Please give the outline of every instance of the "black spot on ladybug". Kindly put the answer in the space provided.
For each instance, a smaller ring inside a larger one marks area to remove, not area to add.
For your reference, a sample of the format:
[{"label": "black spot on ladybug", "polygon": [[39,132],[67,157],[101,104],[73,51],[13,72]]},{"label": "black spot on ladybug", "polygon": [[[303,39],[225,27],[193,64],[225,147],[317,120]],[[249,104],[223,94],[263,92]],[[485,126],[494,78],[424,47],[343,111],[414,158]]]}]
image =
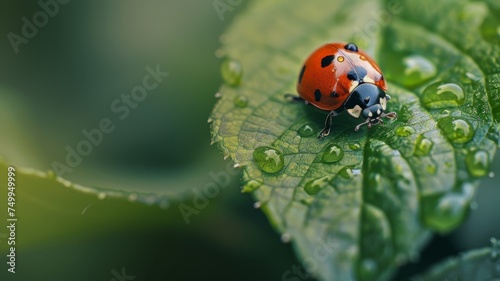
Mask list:
[{"label": "black spot on ladybug", "polygon": [[314,91],[315,101],[318,102],[319,102],[321,98],[322,95],[319,89],[316,89],[315,93]]},{"label": "black spot on ladybug", "polygon": [[356,44],[352,43],[349,43],[347,44],[343,47],[347,50],[354,52],[358,52],[358,48]]},{"label": "black spot on ladybug", "polygon": [[327,55],[329,56],[325,56],[321,61],[321,67],[323,68],[329,65],[333,62],[334,58],[334,55]]},{"label": "black spot on ladybug", "polygon": [[364,67],[360,66],[354,66],[354,68],[350,70],[347,74],[347,78],[350,80],[356,81],[360,81],[367,75],[367,71]]},{"label": "black spot on ladybug", "polygon": [[299,73],[299,78],[298,83],[300,84],[304,73],[306,68],[305,64],[301,70],[300,75]]},{"label": "black spot on ladybug", "polygon": [[330,93],[330,97],[335,98],[339,97],[339,94],[336,92],[334,91]]}]

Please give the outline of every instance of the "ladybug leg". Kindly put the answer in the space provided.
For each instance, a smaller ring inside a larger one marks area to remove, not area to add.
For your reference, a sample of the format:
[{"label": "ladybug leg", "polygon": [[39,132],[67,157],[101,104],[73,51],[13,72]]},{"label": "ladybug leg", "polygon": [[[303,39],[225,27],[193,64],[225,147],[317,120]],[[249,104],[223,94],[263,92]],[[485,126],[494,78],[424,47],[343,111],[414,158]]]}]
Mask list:
[{"label": "ladybug leg", "polygon": [[332,110],[328,115],[325,120],[325,127],[321,130],[319,136],[318,134],[318,139],[322,139],[327,136],[328,136],[331,130],[332,125],[332,121],[333,117],[338,115],[339,114]]},{"label": "ladybug leg", "polygon": [[371,128],[372,124],[372,122],[371,124],[372,120],[371,118],[367,118],[365,122],[359,124],[355,127],[355,131],[358,131],[360,128],[362,126],[366,124],[367,124],[368,128]]},{"label": "ladybug leg", "polygon": [[298,96],[291,94],[286,94],[285,93],[284,98],[287,100],[291,102],[304,102],[304,99]]},{"label": "ladybug leg", "polygon": [[396,112],[390,112],[388,113],[383,113],[379,116],[382,117],[386,117],[392,119],[396,118],[398,117]]},{"label": "ladybug leg", "polygon": [[286,100],[288,100],[290,102],[303,102],[307,105],[310,103],[306,101],[301,97],[291,94],[285,94],[284,96]]}]

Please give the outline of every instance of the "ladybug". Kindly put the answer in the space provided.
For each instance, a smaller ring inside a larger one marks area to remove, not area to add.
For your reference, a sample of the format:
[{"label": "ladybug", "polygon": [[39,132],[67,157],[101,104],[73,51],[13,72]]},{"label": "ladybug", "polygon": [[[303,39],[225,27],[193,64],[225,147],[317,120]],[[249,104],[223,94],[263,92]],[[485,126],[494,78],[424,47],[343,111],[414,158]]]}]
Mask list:
[{"label": "ladybug", "polygon": [[329,135],[332,124],[332,117],[336,116],[345,110],[352,116],[356,118],[362,117],[366,120],[355,127],[356,132],[363,125],[367,124],[368,128],[372,126],[383,122],[382,117],[397,118],[396,112],[385,113],[387,100],[391,97],[385,93],[388,88],[381,71],[375,61],[364,52],[358,49],[357,45],[353,43],[330,43],[322,46],[313,52],[305,62],[300,72],[297,85],[297,91],[301,97],[286,95],[294,101],[303,101],[329,113],[325,121],[325,126],[317,137],[321,139]]}]

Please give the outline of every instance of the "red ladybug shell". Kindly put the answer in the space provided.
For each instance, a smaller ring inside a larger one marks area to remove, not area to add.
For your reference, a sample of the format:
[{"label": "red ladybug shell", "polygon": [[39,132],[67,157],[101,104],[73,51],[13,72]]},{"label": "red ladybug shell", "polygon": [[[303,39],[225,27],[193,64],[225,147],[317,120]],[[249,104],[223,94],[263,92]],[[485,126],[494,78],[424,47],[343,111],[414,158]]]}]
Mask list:
[{"label": "red ladybug shell", "polygon": [[[368,56],[365,52],[358,50],[357,46],[351,43],[347,44],[343,43],[330,43],[322,46],[313,52],[306,61],[300,73],[297,88],[299,95],[308,102],[312,104],[320,109],[329,111],[339,109],[344,103],[356,86],[362,83],[373,83],[384,91],[387,91],[387,87],[380,69],[374,60]],[[339,111],[343,111],[342,107]]]}]

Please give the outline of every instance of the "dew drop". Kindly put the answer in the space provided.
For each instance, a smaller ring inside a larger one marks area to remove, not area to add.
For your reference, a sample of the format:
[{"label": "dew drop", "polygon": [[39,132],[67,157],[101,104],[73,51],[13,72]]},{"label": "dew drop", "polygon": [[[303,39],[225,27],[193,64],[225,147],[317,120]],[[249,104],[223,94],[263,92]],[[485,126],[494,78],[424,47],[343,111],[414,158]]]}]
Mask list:
[{"label": "dew drop", "polygon": [[314,203],[314,198],[312,197],[309,197],[302,199],[300,202],[305,205],[308,206],[312,205],[313,201]]},{"label": "dew drop", "polygon": [[222,97],[222,93],[218,92],[217,93],[216,92],[214,96],[216,99],[220,99]]},{"label": "dew drop", "polygon": [[438,123],[439,126],[443,131],[448,139],[453,143],[457,144],[461,144],[469,142],[473,138],[475,133],[473,128],[471,124],[467,121],[462,119],[451,117],[444,117],[439,120]]},{"label": "dew drop", "polygon": [[458,85],[454,83],[444,83],[438,82],[432,84],[425,89],[421,97],[421,101],[424,106],[429,109],[443,108],[450,107],[455,107],[460,105],[464,103],[465,99],[465,95],[463,89]]},{"label": "dew drop", "polygon": [[373,280],[373,278],[376,274],[378,270],[378,267],[376,261],[372,259],[368,258],[361,261],[359,268],[359,276],[361,280]]},{"label": "dew drop", "polygon": [[431,140],[426,138],[422,135],[419,135],[416,140],[415,146],[414,155],[419,156],[425,156],[429,154],[434,144]]},{"label": "dew drop", "polygon": [[281,236],[281,241],[284,243],[289,243],[291,240],[291,235],[288,233],[283,233]]},{"label": "dew drop", "polygon": [[101,200],[105,199],[107,195],[105,195],[107,194],[103,192],[99,192],[97,196],[99,200],[100,199]]},{"label": "dew drop", "polygon": [[309,195],[315,195],[320,192],[320,190],[327,186],[329,181],[329,177],[327,176],[321,178],[307,182],[305,186],[304,187],[304,191]]},{"label": "dew drop", "polygon": [[415,131],[412,127],[408,126],[401,126],[396,129],[396,134],[401,137],[406,137],[411,135],[415,133]]},{"label": "dew drop", "polygon": [[323,153],[322,161],[325,163],[334,163],[339,161],[343,158],[344,152],[341,147],[335,144],[329,144],[325,149]]},{"label": "dew drop", "polygon": [[487,152],[483,150],[478,150],[474,151],[470,151],[467,155],[465,160],[467,168],[470,174],[475,177],[482,177],[488,174],[489,169],[490,165],[489,157]]},{"label": "dew drop", "polygon": [[241,192],[244,193],[249,193],[253,192],[262,186],[262,183],[258,181],[254,180],[250,180],[244,185]]},{"label": "dew drop", "polygon": [[351,144],[350,143],[349,148],[354,151],[358,151],[362,148],[361,147],[360,143],[356,142]]},{"label": "dew drop", "polygon": [[466,197],[456,193],[446,194],[440,197],[433,199],[431,204],[435,206],[428,209],[426,217],[424,216],[426,221],[431,225],[440,229],[448,229],[461,223],[465,217],[470,207],[470,204]]},{"label": "dew drop", "polygon": [[260,202],[255,202],[253,205],[253,206],[255,209],[259,209],[262,205],[262,203]]},{"label": "dew drop", "polygon": [[47,179],[54,180],[58,179],[57,178],[57,177],[56,173],[52,170],[51,169],[47,171],[46,175]]},{"label": "dew drop", "polygon": [[315,134],[314,125],[312,124],[305,124],[297,131],[298,135],[302,137],[309,137],[314,135]]},{"label": "dew drop", "polygon": [[345,179],[352,179],[355,174],[352,169],[348,167],[343,167],[338,173],[338,175]]},{"label": "dew drop", "polygon": [[266,146],[262,146],[255,149],[253,153],[254,159],[262,171],[269,173],[276,173],[280,171],[284,166],[284,157],[282,152],[274,148]]},{"label": "dew drop", "polygon": [[419,55],[411,55],[403,58],[403,62],[405,66],[404,74],[406,75],[407,80],[413,80],[412,84],[418,84],[426,80],[435,76],[437,72],[435,65],[430,61],[424,57]]},{"label": "dew drop", "polygon": [[378,173],[372,173],[374,174],[369,174],[368,181],[368,186],[372,186],[375,187],[375,190],[380,193],[383,192],[384,188],[384,187],[382,184],[382,176]]},{"label": "dew drop", "polygon": [[491,250],[491,254],[490,256],[492,261],[497,261],[500,256],[500,241],[493,237],[490,240],[490,241],[492,245]]},{"label": "dew drop", "polygon": [[248,99],[244,96],[240,95],[236,97],[235,96],[234,103],[236,107],[245,108],[248,104]]},{"label": "dew drop", "polygon": [[428,173],[433,175],[436,174],[437,169],[436,165],[432,164],[430,164],[426,166],[426,170]]},{"label": "dew drop", "polygon": [[441,112],[440,114],[444,117],[449,116],[451,112],[449,112],[451,111],[446,109],[442,111]]},{"label": "dew drop", "polygon": [[135,202],[138,198],[138,194],[136,193],[132,193],[128,195],[128,200],[131,202]]},{"label": "dew drop", "polygon": [[470,72],[466,72],[465,75],[467,78],[468,79],[472,81],[479,81],[480,79],[481,78],[476,75]]},{"label": "dew drop", "polygon": [[242,66],[240,62],[236,60],[230,59],[226,59],[222,62],[221,67],[221,75],[225,83],[230,86],[239,86],[241,82],[242,75],[243,69],[242,71]]},{"label": "dew drop", "polygon": [[494,172],[490,172],[488,176],[490,177],[488,178],[494,178],[495,177],[495,173]]},{"label": "dew drop", "polygon": [[148,205],[153,205],[157,200],[156,196],[154,194],[150,194],[148,195],[142,200],[143,202],[144,203]]}]

